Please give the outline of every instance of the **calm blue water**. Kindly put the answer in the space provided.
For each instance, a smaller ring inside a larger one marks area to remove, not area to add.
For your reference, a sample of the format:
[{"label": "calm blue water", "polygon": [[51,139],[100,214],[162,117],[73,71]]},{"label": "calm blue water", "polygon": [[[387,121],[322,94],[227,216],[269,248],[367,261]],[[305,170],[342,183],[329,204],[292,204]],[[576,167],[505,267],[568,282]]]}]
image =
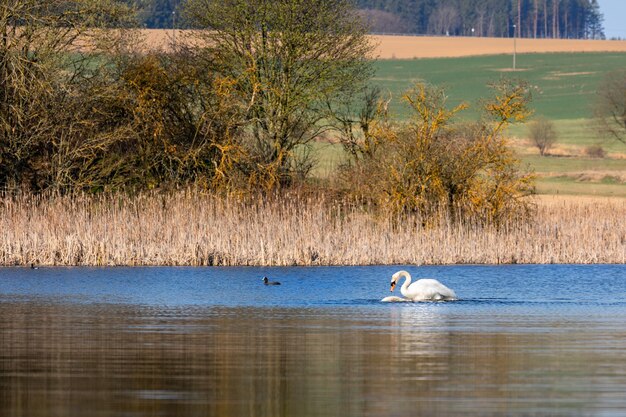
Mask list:
[{"label": "calm blue water", "polygon": [[[626,265],[542,265],[516,266],[480,266],[388,267],[295,267],[289,268],[219,267],[197,268],[188,267],[44,268],[33,270],[26,268],[0,268],[0,295],[7,297],[15,296],[36,297],[73,302],[93,303],[98,302],[179,307],[190,306],[305,307],[342,306],[378,306],[378,301],[389,294],[389,281],[392,274],[400,269],[407,269],[415,279],[422,277],[434,277],[455,290],[463,302],[448,308],[468,308],[479,305],[483,308],[487,305],[512,304],[538,304],[550,309],[570,303],[591,308],[595,305],[622,305],[626,300]],[[279,287],[265,287],[261,281],[263,275],[283,284]]]},{"label": "calm blue water", "polygon": [[[239,416],[296,416],[531,415],[626,416],[626,265],[567,266],[515,266],[219,268],[0,268],[0,415],[5,416],[175,416],[194,415]],[[406,269],[415,277],[434,277],[455,290],[461,300],[447,303],[379,303],[389,292],[389,277],[399,269]],[[281,282],[281,286],[263,286],[262,276]]]}]

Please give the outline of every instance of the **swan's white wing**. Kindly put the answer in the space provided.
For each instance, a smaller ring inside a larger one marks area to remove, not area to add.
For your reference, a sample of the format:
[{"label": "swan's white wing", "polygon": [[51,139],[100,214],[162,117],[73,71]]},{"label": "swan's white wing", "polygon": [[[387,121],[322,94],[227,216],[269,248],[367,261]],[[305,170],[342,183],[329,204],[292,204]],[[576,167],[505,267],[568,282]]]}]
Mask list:
[{"label": "swan's white wing", "polygon": [[435,301],[448,300],[453,300],[457,299],[455,292],[438,281],[434,279],[420,279],[409,286],[407,291],[403,295],[415,301],[420,300],[431,300]]}]

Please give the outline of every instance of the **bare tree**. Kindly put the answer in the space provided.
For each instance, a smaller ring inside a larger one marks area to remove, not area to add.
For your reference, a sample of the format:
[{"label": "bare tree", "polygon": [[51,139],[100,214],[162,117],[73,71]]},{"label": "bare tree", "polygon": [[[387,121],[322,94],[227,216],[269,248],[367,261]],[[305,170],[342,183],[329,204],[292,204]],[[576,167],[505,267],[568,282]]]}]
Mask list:
[{"label": "bare tree", "polygon": [[533,7],[533,37],[537,39],[538,27],[539,5],[539,0],[534,0]]},{"label": "bare tree", "polygon": [[539,117],[529,124],[529,132],[530,138],[539,151],[541,156],[545,156],[556,142],[558,137],[555,127],[553,122],[543,117]]},{"label": "bare tree", "polygon": [[546,38],[548,37],[548,0],[543,0],[543,37]]},{"label": "bare tree", "polygon": [[485,27],[486,25],[485,23],[487,15],[487,7],[484,3],[480,3],[477,7],[476,12],[476,31],[478,36],[486,36],[486,31]]},{"label": "bare tree", "polygon": [[199,34],[205,46],[196,50],[198,61],[210,63],[211,70],[233,82],[234,95],[248,107],[248,134],[247,149],[250,160],[244,168],[248,177],[257,185],[266,189],[276,188],[290,183],[297,174],[299,161],[294,159],[296,148],[304,146],[328,129],[333,105],[352,91],[360,89],[371,74],[371,62],[367,58],[372,49],[366,36],[366,29],[360,19],[355,18],[355,11],[350,0],[188,0],[185,14],[195,27],[212,29]]},{"label": "bare tree", "polygon": [[517,11],[517,35],[518,37],[522,37],[522,10],[522,0],[518,0]]},{"label": "bare tree", "polygon": [[371,9],[364,9],[358,11],[359,18],[363,19],[370,31],[374,33],[406,33],[410,32],[411,28],[410,24],[400,16],[386,11]]},{"label": "bare tree", "polygon": [[460,16],[456,7],[449,5],[440,5],[433,13],[430,17],[429,24],[430,32],[434,34],[443,34],[447,35],[454,34],[455,30],[457,29],[460,22]]},{"label": "bare tree", "polygon": [[72,127],[61,122],[71,107],[67,103],[75,98],[72,87],[91,77],[102,62],[98,63],[97,53],[104,49],[111,51],[119,32],[97,30],[103,27],[116,27],[130,15],[129,8],[113,0],[47,0],[3,0],[0,4],[0,186],[40,187],[42,182],[41,172],[50,170],[57,160],[51,156],[59,141]]},{"label": "bare tree", "polygon": [[612,137],[626,145],[626,70],[622,69],[608,73],[598,89],[598,97],[595,110],[595,115],[599,125],[599,130],[601,134]]},{"label": "bare tree", "polygon": [[559,0],[553,0],[553,12],[552,16],[553,20],[552,23],[552,28],[553,38],[560,38],[559,29]]}]

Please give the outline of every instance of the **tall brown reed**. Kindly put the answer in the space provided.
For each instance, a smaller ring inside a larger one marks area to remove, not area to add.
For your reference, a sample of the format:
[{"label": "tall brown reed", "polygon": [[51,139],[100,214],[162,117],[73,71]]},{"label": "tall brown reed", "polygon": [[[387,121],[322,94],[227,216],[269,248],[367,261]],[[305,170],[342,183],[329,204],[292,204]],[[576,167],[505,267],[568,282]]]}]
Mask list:
[{"label": "tall brown reed", "polygon": [[626,200],[610,200],[538,202],[537,214],[532,221],[521,221],[497,228],[443,219],[438,226],[424,227],[418,218],[385,219],[371,215],[364,208],[316,197],[250,201],[218,197],[194,191],[180,191],[168,195],[152,194],[130,198],[123,196],[25,196],[0,198],[0,265],[27,265],[31,263],[43,265],[320,265],[425,264],[570,263],[625,263],[626,257]]}]

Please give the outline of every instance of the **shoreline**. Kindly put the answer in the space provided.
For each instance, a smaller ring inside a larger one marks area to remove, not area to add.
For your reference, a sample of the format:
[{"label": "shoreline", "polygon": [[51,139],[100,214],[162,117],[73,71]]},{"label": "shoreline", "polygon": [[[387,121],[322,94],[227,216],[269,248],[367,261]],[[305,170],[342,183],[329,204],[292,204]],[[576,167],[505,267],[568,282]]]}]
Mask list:
[{"label": "shoreline", "polygon": [[[373,267],[409,267],[413,268],[428,267],[454,267],[458,266],[467,267],[495,267],[518,266],[545,266],[549,265],[568,266],[615,266],[626,265],[624,262],[605,262],[603,263],[499,263],[501,264],[487,263],[482,264],[474,263],[423,264],[399,264],[395,263],[383,264],[343,264],[287,265],[168,265],[146,264],[128,265],[124,264],[108,265],[35,265],[35,270],[48,269],[69,269],[74,268],[97,269],[118,269],[127,268],[131,269],[140,268],[204,268],[208,269],[219,268],[285,268],[348,268]],[[8,265],[0,264],[0,270],[5,269],[31,269],[30,265]]]}]

